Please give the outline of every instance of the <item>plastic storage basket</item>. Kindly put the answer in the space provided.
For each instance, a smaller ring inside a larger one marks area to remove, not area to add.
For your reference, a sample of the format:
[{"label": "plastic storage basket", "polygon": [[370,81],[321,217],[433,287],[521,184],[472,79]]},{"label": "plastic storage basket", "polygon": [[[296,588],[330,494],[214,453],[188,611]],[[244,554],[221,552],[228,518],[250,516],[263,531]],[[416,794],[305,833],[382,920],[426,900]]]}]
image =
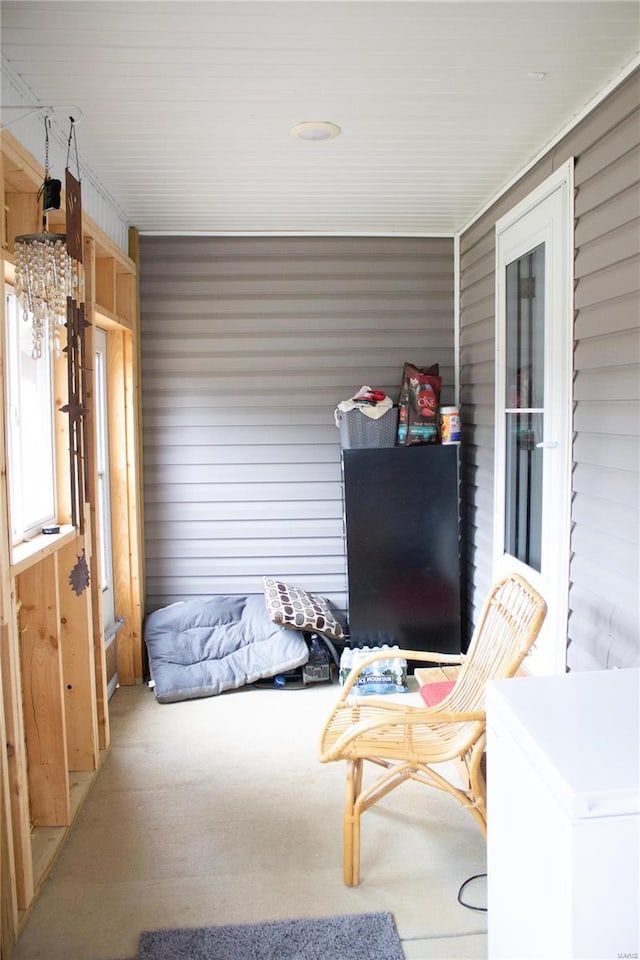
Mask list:
[{"label": "plastic storage basket", "polygon": [[360,409],[355,408],[346,412],[338,410],[337,414],[341,445],[342,449],[395,447],[398,421],[398,407],[393,407],[377,419],[373,419],[362,413]]}]

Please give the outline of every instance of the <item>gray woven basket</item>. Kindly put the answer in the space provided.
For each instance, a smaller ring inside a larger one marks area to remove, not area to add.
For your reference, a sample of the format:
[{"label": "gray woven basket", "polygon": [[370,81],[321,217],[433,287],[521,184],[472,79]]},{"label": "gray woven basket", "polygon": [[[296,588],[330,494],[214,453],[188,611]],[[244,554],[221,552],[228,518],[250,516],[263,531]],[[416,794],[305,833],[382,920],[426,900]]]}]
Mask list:
[{"label": "gray woven basket", "polygon": [[377,419],[373,419],[362,413],[358,407],[346,412],[337,410],[341,449],[394,447],[396,443],[398,416],[398,407],[393,407]]}]

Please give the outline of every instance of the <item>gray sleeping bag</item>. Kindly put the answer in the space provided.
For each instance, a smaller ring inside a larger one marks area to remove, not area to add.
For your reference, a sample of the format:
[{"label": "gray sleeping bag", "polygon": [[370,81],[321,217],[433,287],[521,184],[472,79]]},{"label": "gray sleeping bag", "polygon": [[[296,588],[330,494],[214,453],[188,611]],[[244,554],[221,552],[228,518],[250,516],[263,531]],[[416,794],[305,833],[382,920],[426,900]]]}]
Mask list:
[{"label": "gray sleeping bag", "polygon": [[148,649],[151,677],[155,684],[155,696],[162,703],[216,695],[224,691],[290,670],[308,661],[308,645],[300,632],[280,627],[272,622],[266,611],[264,595],[220,596],[176,603],[153,612],[145,620],[145,641]]}]

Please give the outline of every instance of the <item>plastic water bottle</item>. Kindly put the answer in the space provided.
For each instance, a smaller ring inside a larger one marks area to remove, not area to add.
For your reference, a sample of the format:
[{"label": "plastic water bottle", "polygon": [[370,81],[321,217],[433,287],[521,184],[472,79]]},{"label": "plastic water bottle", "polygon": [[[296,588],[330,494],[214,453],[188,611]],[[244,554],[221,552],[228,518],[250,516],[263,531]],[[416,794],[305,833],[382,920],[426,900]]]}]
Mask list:
[{"label": "plastic water bottle", "polygon": [[[366,694],[370,692],[371,686],[371,678],[372,674],[375,669],[375,665],[369,665],[358,675],[353,690],[355,694]],[[358,666],[374,652],[369,644],[365,644],[358,649],[356,659],[354,666]]]},{"label": "plastic water bottle", "polygon": [[[350,669],[353,670],[359,665],[363,658],[363,649],[358,645],[351,648],[351,658]],[[351,693],[358,693],[358,679],[352,689]]]},{"label": "plastic water bottle", "polygon": [[343,686],[353,666],[354,658],[354,652],[350,646],[345,646],[342,652],[340,660],[339,671],[340,682]]},{"label": "plastic water bottle", "polygon": [[[362,648],[361,657],[361,661],[362,661],[369,657],[373,651],[369,644],[365,644]],[[360,675],[362,678],[371,671],[371,666],[366,668],[365,673]],[[363,678],[361,682],[365,682]]]},{"label": "plastic water bottle", "polygon": [[386,656],[378,662],[378,673],[383,677],[387,671],[393,673],[393,660],[389,657],[390,649],[388,643],[383,643],[381,647],[381,651],[385,652]]},{"label": "plastic water bottle", "polygon": [[400,649],[398,645],[394,645],[393,650],[396,657],[394,665],[397,673],[397,681],[399,686],[406,688],[407,684],[407,673],[408,665],[406,659],[399,656],[400,653]]},{"label": "plastic water bottle", "polygon": [[317,635],[313,635],[311,639],[308,660],[304,667],[303,674],[303,681],[308,682],[329,681],[331,678],[331,660],[326,648]]}]

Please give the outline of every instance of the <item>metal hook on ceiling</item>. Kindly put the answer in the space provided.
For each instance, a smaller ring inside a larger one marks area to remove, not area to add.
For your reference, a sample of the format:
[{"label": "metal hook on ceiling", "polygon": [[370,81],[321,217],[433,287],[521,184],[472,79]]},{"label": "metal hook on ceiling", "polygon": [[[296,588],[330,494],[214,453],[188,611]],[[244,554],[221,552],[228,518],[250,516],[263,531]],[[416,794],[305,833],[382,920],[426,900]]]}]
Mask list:
[{"label": "metal hook on ceiling", "polygon": [[80,122],[83,114],[81,108],[76,105],[70,106],[66,104],[31,105],[27,104],[23,104],[17,105],[10,104],[6,105],[0,105],[0,113],[7,111],[25,111],[22,115],[2,123],[2,128],[6,128],[12,124],[46,110],[47,114],[54,114],[58,111],[62,110],[68,115],[70,111],[73,116],[75,125]]}]

